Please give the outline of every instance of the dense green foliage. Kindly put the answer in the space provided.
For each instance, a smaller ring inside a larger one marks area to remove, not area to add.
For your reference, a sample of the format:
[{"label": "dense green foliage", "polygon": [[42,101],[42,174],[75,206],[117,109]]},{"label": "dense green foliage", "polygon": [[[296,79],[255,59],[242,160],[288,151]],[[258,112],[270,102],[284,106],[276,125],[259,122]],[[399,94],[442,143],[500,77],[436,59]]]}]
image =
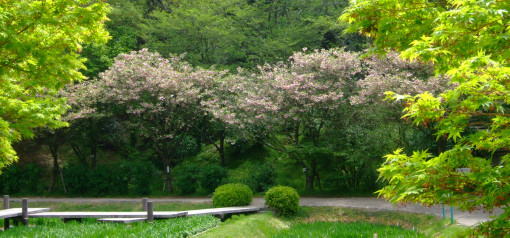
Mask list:
[{"label": "dense green foliage", "polygon": [[186,195],[194,194],[197,189],[199,184],[198,183],[200,176],[200,169],[196,166],[192,164],[187,163],[179,165],[175,170],[177,171],[175,185],[181,194]]},{"label": "dense green foliage", "polygon": [[[184,0],[180,1],[164,2],[162,6],[147,13],[147,17],[142,21],[139,35],[142,42],[140,46],[159,52],[163,55],[186,53],[185,59],[195,65],[207,66],[216,65],[222,68],[234,69],[238,67],[253,68],[259,64],[270,63],[284,60],[294,52],[306,47],[313,49],[346,46],[355,50],[360,50],[365,43],[364,38],[356,34],[341,35],[344,25],[338,23],[336,19],[345,6],[346,1],[322,1],[318,0],[300,1],[226,0],[205,1],[201,0]],[[140,11],[144,11],[139,3],[132,0],[132,4]]]},{"label": "dense green foliage", "polygon": [[91,0],[72,1],[60,0],[43,1],[21,0],[2,1],[0,8],[0,52],[2,56],[0,60],[0,168],[10,164],[18,158],[10,143],[33,137],[33,129],[46,126],[52,128],[57,128],[67,125],[59,119],[66,109],[65,100],[56,97],[57,93],[66,84],[73,81],[82,79],[83,75],[76,70],[84,67],[83,60],[78,57],[82,48],[81,44],[96,42],[100,44],[106,41],[108,34],[102,26],[106,19],[107,5],[101,1]]},{"label": "dense green foliage", "polygon": [[3,173],[1,177],[0,187],[0,191],[6,194],[15,194],[19,193],[23,194],[32,193],[39,193],[43,189],[38,181],[43,173],[42,169],[38,165],[33,163],[30,163],[23,166],[16,164],[9,166]]},{"label": "dense green foliage", "polygon": [[277,215],[284,216],[289,216],[294,214],[298,211],[299,205],[299,196],[297,192],[294,188],[286,186],[277,186],[269,189],[265,194],[265,204],[270,208],[274,210]]},{"label": "dense green foliage", "polygon": [[390,183],[378,192],[393,202],[417,202],[431,205],[440,203],[454,205],[466,210],[483,209],[489,211],[499,206],[506,211],[495,220],[481,225],[478,229],[482,234],[492,236],[507,236],[510,232],[510,179],[509,155],[510,139],[510,116],[507,112],[510,104],[510,2],[489,0],[471,1],[430,1],[420,0],[383,2],[368,0],[353,2],[340,19],[352,23],[347,30],[351,32],[356,31],[374,38],[373,52],[384,53],[390,48],[400,50],[402,58],[434,62],[437,73],[446,73],[457,86],[436,96],[426,92],[413,97],[388,92],[389,98],[405,101],[406,105],[404,118],[419,126],[432,127],[438,139],[444,138],[451,141],[453,145],[437,155],[424,151],[417,151],[408,156],[400,150],[386,156],[386,162],[380,170],[381,178]]},{"label": "dense green foliage", "polygon": [[200,177],[199,176],[199,181],[201,188],[205,190],[207,193],[211,193],[218,187],[223,184],[228,174],[228,170],[225,168],[218,165],[206,165],[201,168]]},{"label": "dense green foliage", "polygon": [[346,5],[346,1],[341,0],[325,1],[320,0],[300,1],[224,0],[207,1],[197,0],[163,1],[107,0],[112,9],[108,16],[110,20],[106,26],[112,38],[106,45],[86,44],[82,53],[88,60],[83,72],[86,76],[95,77],[110,66],[117,54],[145,48],[159,52],[165,57],[171,54],[185,54],[185,60],[193,64],[207,67],[212,66],[234,70],[238,67],[253,68],[260,64],[284,60],[294,52],[306,47],[313,49],[341,47],[346,47],[350,50],[362,50],[368,43],[367,38],[356,34],[342,34],[346,24],[341,24],[336,20]]},{"label": "dense green foliage", "polygon": [[251,167],[250,173],[249,177],[244,182],[255,192],[264,192],[266,191],[275,184],[276,176],[277,176],[276,171],[275,165],[271,163],[267,163],[261,164],[256,164]]},{"label": "dense green foliage", "polygon": [[69,165],[63,169],[63,174],[65,181],[69,193],[73,195],[103,196],[108,195],[149,195],[155,169],[153,165],[144,161],[123,161],[125,162],[110,165],[104,164],[98,165],[95,169],[77,164]]},{"label": "dense green foliage", "polygon": [[216,188],[212,196],[213,204],[216,207],[246,206],[250,204],[252,200],[252,191],[247,185],[241,184],[226,184],[220,186]]}]

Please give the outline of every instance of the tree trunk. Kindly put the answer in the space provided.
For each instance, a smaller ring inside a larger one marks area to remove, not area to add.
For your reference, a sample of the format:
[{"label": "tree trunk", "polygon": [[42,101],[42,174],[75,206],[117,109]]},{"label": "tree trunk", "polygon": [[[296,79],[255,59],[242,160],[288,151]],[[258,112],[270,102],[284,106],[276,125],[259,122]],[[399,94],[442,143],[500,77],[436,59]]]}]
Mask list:
[{"label": "tree trunk", "polygon": [[224,148],[224,146],[225,136],[223,132],[220,137],[220,142],[218,150],[220,157],[222,167],[224,167],[226,166],[226,162]]},{"label": "tree trunk", "polygon": [[300,127],[300,123],[296,123],[298,124],[294,127],[294,146],[296,146],[299,144],[300,130],[299,132]]},{"label": "tree trunk", "polygon": [[73,143],[71,143],[71,146],[80,163],[85,166],[88,166],[88,164],[85,156],[82,150],[77,144]]},{"label": "tree trunk", "polygon": [[55,145],[50,145],[49,148],[52,155],[53,161],[53,168],[51,182],[50,186],[48,190],[50,192],[52,192],[54,190],[56,182],[58,178],[59,174],[58,155],[58,150],[59,146]]},{"label": "tree trunk", "polygon": [[58,166],[58,171],[60,175],[61,179],[61,182],[63,187],[64,193],[67,193],[67,190],[65,184],[63,175],[62,171]]},{"label": "tree trunk", "polygon": [[167,192],[172,192],[172,182],[171,177],[170,164],[170,160],[168,159],[163,159],[163,163],[165,167],[165,180]]},{"label": "tree trunk", "polygon": [[91,168],[94,169],[96,168],[97,160],[97,150],[98,146],[97,133],[97,122],[92,119],[91,118],[90,125],[91,123],[91,128],[89,136],[90,142],[91,159],[90,164],[91,162]]},{"label": "tree trunk", "polygon": [[312,182],[311,180],[312,186],[310,189],[310,190],[314,190],[313,189],[315,178],[318,178],[318,175],[316,163],[316,159],[314,158],[312,158],[311,163],[311,169],[310,173],[312,177]]},{"label": "tree trunk", "polygon": [[314,187],[314,183],[315,175],[312,174],[307,172],[305,175],[306,175],[306,185],[305,189],[308,191],[312,191]]},{"label": "tree trunk", "polygon": [[317,184],[320,190],[322,190],[322,186],[319,174],[320,173],[316,172],[316,178]]}]

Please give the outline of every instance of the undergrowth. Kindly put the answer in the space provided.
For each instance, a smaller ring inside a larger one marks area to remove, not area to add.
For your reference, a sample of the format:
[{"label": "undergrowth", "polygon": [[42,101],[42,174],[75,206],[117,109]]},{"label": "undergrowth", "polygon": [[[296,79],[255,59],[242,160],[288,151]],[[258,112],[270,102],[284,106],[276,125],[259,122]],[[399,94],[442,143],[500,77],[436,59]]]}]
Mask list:
[{"label": "undergrowth", "polygon": [[64,223],[58,219],[31,219],[31,223],[36,226],[21,226],[0,233],[1,237],[94,237],[187,237],[204,231],[212,228],[218,225],[220,219],[209,216],[194,216],[190,217],[179,218],[157,221],[153,223],[136,223],[129,225],[123,224],[99,223],[93,219],[84,219],[82,223],[74,222]]}]

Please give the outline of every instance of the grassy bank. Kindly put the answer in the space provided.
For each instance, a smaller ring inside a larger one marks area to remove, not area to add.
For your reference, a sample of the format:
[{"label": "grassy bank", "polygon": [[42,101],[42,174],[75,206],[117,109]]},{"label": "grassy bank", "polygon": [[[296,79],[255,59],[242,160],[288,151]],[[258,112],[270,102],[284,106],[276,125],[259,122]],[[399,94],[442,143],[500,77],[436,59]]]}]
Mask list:
[{"label": "grassy bank", "polygon": [[[467,227],[454,225],[450,225],[436,216],[422,214],[386,211],[376,211],[361,209],[354,209],[335,207],[300,207],[298,213],[291,217],[276,217],[271,213],[261,213],[235,216],[220,223],[217,218],[207,216],[201,217],[190,217],[157,221],[153,224],[143,223],[138,223],[130,225],[97,223],[96,219],[84,219],[83,223],[72,222],[65,224],[58,219],[30,219],[30,227],[18,227],[5,232],[0,232],[0,237],[55,237],[59,236],[72,237],[183,237],[198,234],[198,237],[323,237],[373,237],[374,233],[381,237],[466,237]],[[103,203],[35,202],[30,204],[31,207],[49,207],[54,211],[142,211],[141,203]],[[207,203],[162,203],[155,203],[155,210],[175,211],[210,208],[213,204]],[[20,203],[11,203],[12,207],[18,207]]]},{"label": "grassy bank", "polygon": [[297,215],[286,218],[278,218],[269,213],[246,216],[235,216],[213,229],[199,235],[199,237],[317,237],[373,237],[374,234],[378,234],[378,237],[466,237],[467,227],[454,225],[450,225],[436,216],[420,214],[386,211],[373,211],[361,209],[355,209],[332,207],[301,207]]},{"label": "grassy bank", "polygon": [[414,230],[410,230],[395,226],[389,226],[364,222],[345,223],[339,222],[319,222],[307,223],[287,220],[273,217],[269,212],[265,214],[257,214],[249,216],[235,216],[231,219],[220,224],[221,225],[197,236],[206,238],[213,237],[241,237],[245,238],[254,237],[343,237],[373,237],[374,234],[378,234],[381,237],[426,237],[426,235]]}]

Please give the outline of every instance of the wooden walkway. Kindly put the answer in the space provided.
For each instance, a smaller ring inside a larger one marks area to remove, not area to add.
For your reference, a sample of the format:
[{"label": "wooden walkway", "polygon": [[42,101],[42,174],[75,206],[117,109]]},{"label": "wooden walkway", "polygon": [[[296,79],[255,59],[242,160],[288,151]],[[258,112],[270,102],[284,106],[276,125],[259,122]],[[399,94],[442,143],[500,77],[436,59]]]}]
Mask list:
[{"label": "wooden walkway", "polygon": [[241,213],[259,212],[262,209],[259,207],[226,207],[224,208],[215,208],[209,209],[193,210],[187,211],[187,216],[208,215],[227,215]]},{"label": "wooden walkway", "polygon": [[[147,212],[41,212],[43,213],[29,214],[29,218],[147,218]],[[186,216],[188,212],[172,212],[158,211],[154,211],[153,214],[155,219],[165,219]]]},{"label": "wooden walkway", "polygon": [[[22,213],[22,208],[9,208],[11,209],[0,210],[0,218],[10,218],[21,217]],[[28,214],[32,214],[42,212],[46,212],[51,210],[48,208],[28,208]]]},{"label": "wooden walkway", "polygon": [[96,221],[100,222],[104,222],[121,223],[128,224],[130,223],[143,222],[147,220],[147,218],[103,218]]},{"label": "wooden walkway", "polygon": [[80,221],[84,218],[96,218],[101,222],[133,223],[145,221],[152,222],[156,219],[165,219],[188,216],[209,215],[219,216],[222,219],[233,214],[257,212],[263,208],[257,207],[234,207],[216,208],[185,211],[154,211],[153,206],[153,202],[149,202],[147,197],[142,200],[143,210],[142,212],[49,212],[50,208],[28,208],[28,199],[22,199],[22,208],[13,208],[9,209],[9,198],[6,194],[4,197],[4,210],[0,210],[0,218],[4,218],[5,229],[9,229],[9,220],[13,219],[17,225],[21,221],[24,225],[28,224],[29,218],[60,218],[65,222],[73,220]]},{"label": "wooden walkway", "polygon": [[[29,218],[61,218],[65,220],[74,220],[86,218],[107,218],[100,221],[108,222],[106,221],[119,222],[124,220],[132,222],[131,220],[123,218],[147,218],[147,212],[40,212],[38,213],[33,213],[28,215]],[[154,211],[153,214],[154,219],[166,219],[187,216],[210,215],[223,217],[227,215],[242,213],[258,212],[262,209],[258,207],[227,207],[225,208],[218,208],[195,210],[174,212],[168,211]],[[111,218],[120,218],[118,219],[109,219]]]}]

